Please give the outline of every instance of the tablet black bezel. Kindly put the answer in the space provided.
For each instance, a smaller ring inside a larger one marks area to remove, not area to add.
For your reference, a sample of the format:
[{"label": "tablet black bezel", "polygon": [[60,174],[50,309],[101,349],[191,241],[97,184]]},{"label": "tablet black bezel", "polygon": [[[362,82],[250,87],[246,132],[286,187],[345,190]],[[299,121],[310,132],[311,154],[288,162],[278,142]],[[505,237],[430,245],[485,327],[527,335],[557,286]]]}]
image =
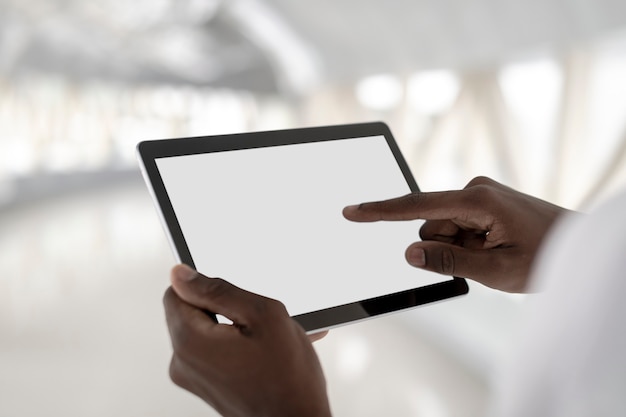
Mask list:
[{"label": "tablet black bezel", "polygon": [[[375,136],[384,136],[412,192],[419,192],[417,184],[387,125],[380,122],[246,133],[173,139],[143,141],[136,146],[145,180],[151,188],[172,243],[180,261],[194,268],[194,262],[156,164],[158,158],[247,149]],[[455,277],[447,281],[344,305],[294,316],[307,332],[331,328],[340,325],[411,308],[465,294],[469,291],[465,279]]]}]

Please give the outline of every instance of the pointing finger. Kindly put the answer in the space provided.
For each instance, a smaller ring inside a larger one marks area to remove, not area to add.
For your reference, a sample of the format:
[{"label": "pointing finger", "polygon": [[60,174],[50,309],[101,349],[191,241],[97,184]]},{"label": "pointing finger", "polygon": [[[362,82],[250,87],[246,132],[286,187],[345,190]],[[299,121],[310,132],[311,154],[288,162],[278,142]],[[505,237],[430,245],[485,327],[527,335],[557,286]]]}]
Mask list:
[{"label": "pointing finger", "polygon": [[462,190],[428,193],[413,193],[401,197],[383,201],[364,203],[343,208],[343,216],[349,220],[359,222],[370,222],[384,220],[394,221],[419,219],[432,220],[457,220],[462,223],[469,223],[471,227],[481,228],[487,226],[482,224],[489,220],[482,207],[480,199],[473,190]]}]

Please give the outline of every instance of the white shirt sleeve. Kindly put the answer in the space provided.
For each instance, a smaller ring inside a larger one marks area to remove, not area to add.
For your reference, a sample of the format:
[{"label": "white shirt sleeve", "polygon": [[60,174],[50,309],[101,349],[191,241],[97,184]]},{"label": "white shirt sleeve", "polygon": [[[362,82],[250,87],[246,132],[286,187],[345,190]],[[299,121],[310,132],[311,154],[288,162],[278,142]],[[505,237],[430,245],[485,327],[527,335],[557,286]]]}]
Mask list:
[{"label": "white shirt sleeve", "polygon": [[489,415],[496,417],[531,417],[626,416],[626,192],[589,215],[577,215],[562,222],[549,239],[538,260],[533,282],[543,292],[530,297],[527,314],[518,339],[493,382],[493,396]]}]

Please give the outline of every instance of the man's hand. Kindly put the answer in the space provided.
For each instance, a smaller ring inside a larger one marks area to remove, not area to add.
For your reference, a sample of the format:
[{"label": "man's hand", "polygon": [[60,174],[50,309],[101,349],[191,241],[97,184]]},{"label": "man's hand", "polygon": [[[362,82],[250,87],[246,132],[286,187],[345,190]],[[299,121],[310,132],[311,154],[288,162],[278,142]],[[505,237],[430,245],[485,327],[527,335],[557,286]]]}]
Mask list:
[{"label": "man's hand", "polygon": [[463,190],[429,193],[417,193],[390,200],[346,207],[343,213],[347,219],[359,222],[369,222],[383,220],[405,220],[422,219],[427,220],[420,229],[420,236],[424,241],[411,244],[406,251],[407,261],[414,266],[444,274],[469,278],[496,289],[512,292],[523,292],[527,286],[530,268],[543,238],[554,222],[566,210],[541,200],[518,192],[487,178],[479,177],[472,180]]},{"label": "man's hand", "polygon": [[[289,317],[285,308],[280,302],[250,293],[221,280],[204,276],[183,265],[173,267],[171,275],[172,286],[165,292],[164,301],[167,321],[174,351],[170,367],[170,376],[176,384],[202,398],[224,416],[232,417],[265,416],[277,417],[286,416],[330,416],[325,381],[317,355],[302,328]],[[232,320],[232,325],[216,323],[205,311],[217,313]]]}]

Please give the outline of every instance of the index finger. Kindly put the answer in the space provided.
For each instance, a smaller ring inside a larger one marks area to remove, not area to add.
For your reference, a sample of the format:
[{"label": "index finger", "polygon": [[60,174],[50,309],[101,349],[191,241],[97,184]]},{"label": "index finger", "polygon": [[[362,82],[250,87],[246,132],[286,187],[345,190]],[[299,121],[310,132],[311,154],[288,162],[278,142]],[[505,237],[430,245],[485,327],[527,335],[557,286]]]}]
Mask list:
[{"label": "index finger", "polygon": [[163,303],[165,311],[166,320],[170,334],[174,350],[179,351],[187,346],[192,333],[199,329],[206,331],[217,325],[214,321],[201,310],[186,302],[178,296],[171,286],[166,291],[163,297]]},{"label": "index finger", "polygon": [[363,203],[359,205],[346,206],[343,210],[343,214],[346,219],[357,222],[372,222],[384,220],[396,221],[422,219],[427,220],[459,220],[465,222],[483,212],[481,208],[468,198],[466,190],[454,191],[433,192],[427,193],[421,192],[413,193],[400,197],[382,201]]},{"label": "index finger", "polygon": [[261,313],[267,312],[276,301],[244,290],[220,278],[210,278],[197,272],[185,265],[176,265],[172,270],[171,277],[172,286],[177,295],[186,302],[194,306],[223,316],[240,325],[246,325],[256,321]]}]

